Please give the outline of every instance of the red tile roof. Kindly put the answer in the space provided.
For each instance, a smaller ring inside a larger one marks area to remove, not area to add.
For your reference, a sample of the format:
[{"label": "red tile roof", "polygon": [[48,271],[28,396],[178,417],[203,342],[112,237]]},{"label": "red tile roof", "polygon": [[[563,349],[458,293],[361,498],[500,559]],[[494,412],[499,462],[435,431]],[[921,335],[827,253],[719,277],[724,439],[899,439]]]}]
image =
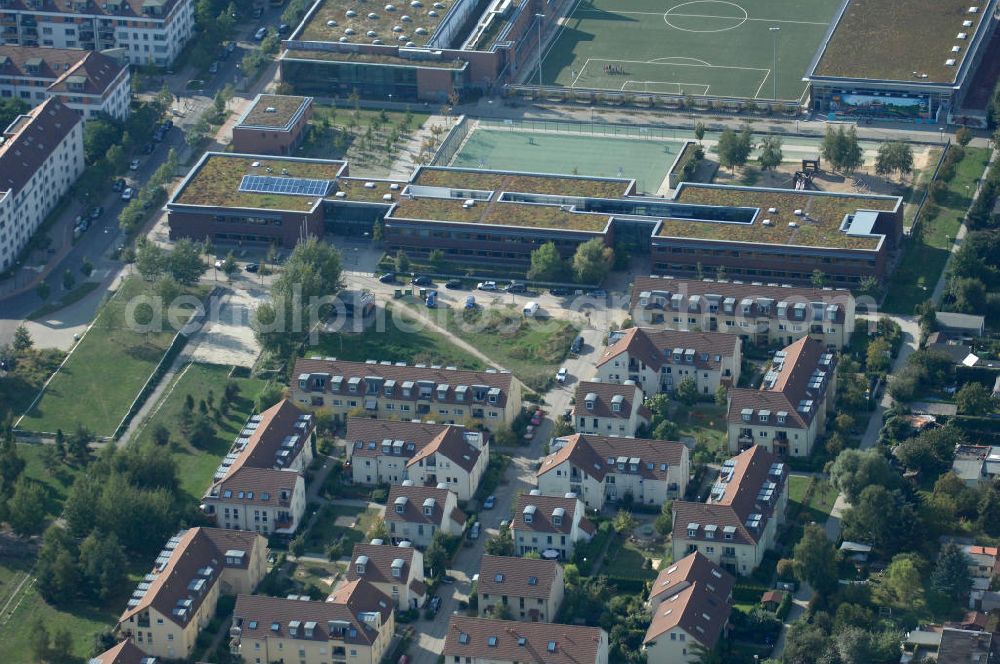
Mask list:
[{"label": "red tile roof", "polygon": [[[731,389],[727,420],[734,424],[745,423],[749,425],[778,425],[780,413],[784,413],[785,421],[781,426],[805,429],[824,405],[825,396],[836,367],[836,357],[827,351],[823,343],[807,336],[784,348],[784,356],[777,355],[771,370],[766,374],[760,389],[736,388]],[[743,419],[743,411],[752,411],[749,423]],[[801,403],[808,400],[813,402],[808,410],[803,409]],[[813,387],[815,379],[819,379],[819,387]],[[766,413],[766,421],[761,420],[762,412]]]},{"label": "red tile roof", "polygon": [[[639,416],[649,418],[648,411],[642,403],[642,390],[635,385],[582,381],[577,384],[575,395],[574,416],[629,419],[634,408],[639,408]],[[592,409],[586,408],[586,397],[590,394],[595,394],[596,398]],[[612,409],[612,400],[617,397],[621,397],[621,406],[617,412]]]},{"label": "red tile roof", "polygon": [[[725,546],[726,529],[731,529],[733,543],[753,544],[757,542],[768,520],[773,515],[777,499],[785,489],[787,473],[783,464],[779,464],[776,457],[761,447],[754,445],[727,462],[723,469],[723,475],[713,488],[708,503],[702,503],[679,500],[674,502],[673,540],[700,540],[713,539]],[[757,501],[761,491],[767,481],[775,484],[770,502]],[[761,514],[760,526],[755,529],[748,526],[747,521],[752,514]],[[713,538],[707,538],[705,526],[717,526]],[[688,532],[690,524],[697,524],[697,534],[692,537]],[[731,479],[724,481],[726,469],[732,467]],[[717,486],[721,493],[716,493]]]},{"label": "red tile roof", "polygon": [[728,620],[731,608],[731,592],[735,581],[734,577],[700,553],[696,552],[681,559],[659,574],[652,587],[650,599],[660,598],[643,642],[653,641],[678,626],[710,650],[715,646]]},{"label": "red tile roof", "polygon": [[[352,458],[356,456],[373,458],[385,455],[408,457],[407,466],[411,466],[434,454],[440,454],[469,473],[474,468],[482,451],[466,440],[466,430],[464,426],[390,420],[380,420],[359,417],[348,419],[346,440],[351,447]],[[384,441],[402,441],[404,445],[397,454],[395,449],[388,453],[381,448]],[[481,435],[477,432],[468,432],[472,434]]]},{"label": "red tile roof", "polygon": [[[467,517],[457,506],[451,509],[451,514],[444,513],[450,491],[446,488],[410,485],[394,485],[390,487],[386,505],[385,516],[385,521],[396,521],[410,523],[424,523],[442,526],[446,517],[450,518],[460,525],[465,523]],[[429,516],[424,514],[423,504],[428,499],[434,499],[434,506]],[[396,511],[396,502],[397,498],[407,498],[402,514]]]},{"label": "red tile roof", "polygon": [[[413,570],[414,548],[408,547],[394,546],[386,544],[381,545],[364,543],[354,545],[346,576],[349,581],[360,579],[375,583],[395,583],[404,582],[416,571],[418,577],[423,578],[423,569]],[[364,576],[357,573],[357,561],[360,556],[365,556],[367,560]],[[397,581],[392,573],[393,564],[397,560],[402,560],[401,576]]]},{"label": "red tile roof", "polygon": [[[245,552],[243,568],[255,546],[266,547],[266,540],[257,533],[225,530],[223,535],[215,529],[198,527],[183,531],[172,539],[176,546],[164,550],[170,557],[164,562],[158,562],[151,574],[154,578],[147,582],[149,586],[136,605],[126,609],[119,619],[122,629],[129,629],[126,621],[131,617],[152,608],[168,619],[184,627],[198,610],[205,598],[209,595],[208,588],[218,581],[224,566],[233,566],[226,561],[226,552],[232,548]],[[178,615],[173,612],[180,601],[189,599],[191,603],[184,615]],[[204,589],[200,593],[191,589],[190,584],[200,579],[204,581]]]},{"label": "red tile roof", "polygon": [[492,662],[518,662],[528,664],[597,664],[603,648],[607,646],[607,636],[601,628],[499,620],[453,615],[450,619],[442,653],[450,662],[452,657],[480,659]]},{"label": "red tile roof", "polygon": [[151,664],[145,659],[149,656],[129,640],[124,640],[113,647],[100,654],[95,656],[89,660],[88,664]]},{"label": "red tile roof", "polygon": [[[378,637],[379,631],[361,619],[360,614],[368,612],[380,614],[382,626],[386,624],[393,609],[392,600],[369,583],[358,579],[346,584],[336,591],[325,601],[314,601],[271,597],[260,595],[238,595],[233,614],[235,624],[239,626],[242,637],[264,639],[269,637],[299,639],[306,641],[340,640],[337,636],[331,635],[329,623],[333,622],[345,626],[343,640],[350,644],[371,645]],[[316,622],[311,638],[305,635],[306,622]],[[296,636],[291,634],[293,621],[298,621]]]},{"label": "red tile roof", "polygon": [[481,559],[477,589],[480,594],[501,595],[540,599],[549,599],[559,571],[559,564],[553,560],[532,559],[504,556],[483,555]]},{"label": "red tile roof", "polygon": [[151,3],[146,0],[123,0],[119,3],[111,2],[89,2],[83,11],[74,8],[71,0],[42,0],[36,5],[29,4],[27,0],[9,0],[9,4],[4,7],[9,11],[22,11],[33,15],[40,12],[69,14],[66,18],[75,17],[99,16],[110,17],[133,17],[148,21],[166,18],[180,3],[179,0],[163,0],[161,12],[157,17],[144,13],[144,6]]},{"label": "red tile roof", "polygon": [[[519,495],[514,509],[514,513],[511,524],[512,529],[544,533],[552,533],[571,534],[577,507],[581,508],[580,520],[580,527],[587,532],[593,532],[592,523],[584,515],[582,505],[577,498],[571,498],[556,496],[533,495],[529,493]],[[561,520],[561,525],[557,526],[552,521],[555,509],[562,509],[564,513]],[[531,524],[526,522],[524,512],[530,506],[534,508]]]},{"label": "red tile roof", "polygon": [[0,192],[11,190],[17,193],[24,187],[60,143],[68,136],[75,126],[83,121],[80,115],[55,98],[50,98],[16,120],[8,128],[13,134],[4,134],[7,140],[0,145]]},{"label": "red tile roof", "polygon": [[[394,364],[355,362],[314,358],[296,360],[294,375],[300,377],[307,375],[307,389],[311,390],[315,383],[315,375],[324,374],[329,377],[340,376],[342,380],[339,390],[334,389],[334,381],[328,380],[323,393],[355,396],[362,401],[365,397],[379,399],[384,398],[383,389],[386,381],[393,380],[395,384],[392,400],[401,401],[417,401],[419,392],[417,383],[424,382],[432,385],[430,400],[435,403],[442,403],[505,407],[511,391],[513,376],[508,373],[411,366],[398,366]],[[377,386],[377,393],[365,395],[366,379],[370,377]],[[360,380],[358,393],[349,393],[348,382],[352,377]],[[402,384],[408,381],[415,383],[409,397],[403,396]],[[463,401],[456,399],[456,389],[460,385],[468,388]],[[492,388],[499,390],[495,403],[488,402],[487,393]],[[476,386],[482,386],[483,398],[479,400],[473,399]],[[438,386],[448,386],[444,400],[438,397]]]},{"label": "red tile roof", "polygon": [[[122,74],[126,74],[128,67],[99,52],[89,51],[86,55],[67,71],[60,76],[49,87],[50,92],[96,95],[105,95]],[[69,84],[75,81],[80,82],[84,86],[80,90],[71,88]]]},{"label": "red tile roof", "polygon": [[644,478],[665,481],[670,467],[680,465],[686,448],[681,442],[620,437],[610,437],[588,434],[575,434],[566,438],[566,443],[562,448],[542,460],[537,476],[548,473],[567,460],[576,468],[599,481],[603,482],[606,475],[615,472],[629,472],[628,467],[623,471],[615,469],[619,457],[636,458],[640,460],[637,473]]},{"label": "red tile roof", "polygon": [[[663,366],[676,364],[696,367],[707,370],[720,370],[724,358],[733,358],[740,343],[739,336],[717,332],[702,332],[633,327],[625,330],[622,337],[606,349],[597,363],[599,367],[626,353],[632,358],[641,360],[647,367],[658,373]],[[684,358],[678,359],[674,353],[675,349],[686,351],[690,349],[694,349],[693,362],[687,362]]]},{"label": "red tile roof", "polygon": [[[732,315],[723,311],[722,305],[727,297],[734,300],[734,312],[754,319],[763,318],[796,320],[788,317],[779,317],[777,303],[787,302],[791,311],[795,303],[823,303],[824,307],[833,306],[837,307],[836,320],[831,322],[844,323],[847,305],[854,300],[850,291],[735,282],[689,280],[636,276],[634,282],[630,308],[634,310],[641,306],[642,295],[648,292],[652,301],[644,308],[671,310],[670,298],[677,293],[683,294],[682,311],[689,311],[693,304],[697,311],[709,312],[710,300],[719,303],[719,314]],[[743,315],[741,303],[748,298],[752,300],[749,313]],[[655,305],[652,300],[657,298],[666,302],[663,306]],[[691,296],[699,296],[693,302]],[[808,314],[804,320],[809,321]]]}]

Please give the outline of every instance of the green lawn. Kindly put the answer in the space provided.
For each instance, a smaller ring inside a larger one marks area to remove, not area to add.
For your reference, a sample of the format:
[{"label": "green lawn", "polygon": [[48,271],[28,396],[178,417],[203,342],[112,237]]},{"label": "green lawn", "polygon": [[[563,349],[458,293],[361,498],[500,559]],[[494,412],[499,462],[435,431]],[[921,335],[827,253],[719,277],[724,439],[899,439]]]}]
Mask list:
[{"label": "green lawn", "polygon": [[[790,505],[797,505],[799,510],[799,521],[803,523],[815,522],[819,524],[824,524],[828,518],[838,495],[837,491],[828,480],[799,475],[793,475],[789,477],[788,498]],[[808,503],[804,503],[812,482],[816,482]]]},{"label": "green lawn", "polygon": [[726,408],[713,404],[699,403],[689,408],[679,404],[674,414],[674,421],[678,424],[679,437],[689,437],[694,439],[697,445],[704,446],[705,450],[715,458],[721,457],[725,458],[729,456],[728,449],[728,438],[726,414]]},{"label": "green lawn", "polygon": [[46,515],[53,517],[57,517],[61,514],[63,505],[71,487],[80,471],[76,467],[63,463],[59,463],[51,471],[46,468],[43,454],[45,447],[41,445],[31,444],[17,444],[17,452],[25,460],[26,464],[24,473],[25,477],[40,483],[45,486],[46,508]]},{"label": "green lawn", "polygon": [[[367,532],[373,521],[379,515],[379,510],[374,507],[363,508],[354,506],[329,504],[323,508],[321,513],[305,536],[306,550],[312,553],[324,553],[328,546],[340,540],[345,540],[351,545],[342,551],[342,555],[350,556],[350,547],[357,543],[365,541]],[[350,528],[343,525],[337,525],[336,520],[341,517],[346,517],[355,521],[354,527]]]},{"label": "green lawn", "polygon": [[405,330],[394,325],[391,311],[386,317],[387,321],[384,332],[374,329],[368,330],[361,335],[340,333],[321,334],[317,346],[307,347],[303,354],[307,357],[316,355],[334,357],[347,361],[385,360],[397,362],[436,364],[476,370],[487,368],[482,361],[454,345],[445,337],[429,329]]},{"label": "green lawn", "polygon": [[230,367],[204,364],[188,364],[165,389],[163,398],[151,416],[138,425],[132,444],[150,443],[156,426],[161,424],[171,431],[170,446],[178,467],[178,472],[183,490],[197,501],[204,495],[222,458],[229,450],[236,436],[254,409],[253,403],[266,382],[258,379],[233,378],[240,389],[239,395],[233,400],[229,413],[217,423],[216,431],[211,443],[202,448],[195,448],[185,438],[180,429],[180,417],[187,395],[191,395],[196,406],[213,391],[216,403],[225,391]]},{"label": "green lawn", "polygon": [[[915,306],[930,297],[944,269],[955,237],[967,212],[977,181],[983,174],[988,162],[988,149],[965,147],[965,157],[957,163],[953,179],[947,183],[948,190],[937,212],[925,210],[918,222],[919,229],[917,241],[908,240],[904,250],[904,254],[890,280],[888,293],[883,304],[883,312],[912,315]],[[924,288],[918,287],[922,279]]]},{"label": "green lawn", "polygon": [[601,568],[601,573],[613,577],[647,580],[654,579],[658,573],[651,568],[646,567],[647,556],[630,542],[626,542],[622,545],[612,544]]},{"label": "green lawn", "polygon": [[553,382],[555,373],[566,356],[573,340],[579,332],[580,327],[565,320],[555,319],[524,318],[519,308],[504,305],[499,307],[479,308],[472,310],[456,309],[443,319],[449,330],[467,342],[479,348],[499,365],[511,371],[528,387],[537,391],[544,391]]},{"label": "green lawn", "polygon": [[[58,609],[45,602],[35,590],[32,574],[34,558],[19,559],[6,555],[0,565],[0,604],[5,607],[0,619],[0,641],[3,645],[3,663],[8,664],[38,664],[31,654],[28,627],[38,618],[44,622],[50,634],[62,628],[67,628],[73,638],[73,652],[80,662],[84,662],[92,653],[94,636],[99,632],[114,625],[128,596],[115,597],[99,609],[88,607],[69,607],[71,611]],[[132,592],[133,584],[128,584],[128,593]],[[27,578],[27,583],[20,585]]]},{"label": "green lawn", "polygon": [[[124,282],[116,296],[101,308],[93,325],[78,344],[61,370],[55,375],[42,397],[32,410],[18,421],[17,426],[26,430],[44,432],[71,431],[80,424],[99,436],[111,436],[132,402],[159,362],[175,333],[169,326],[165,315],[160,332],[144,333],[136,331],[125,321],[128,302],[147,293],[147,284],[136,278]],[[179,308],[172,313],[186,313]]]}]

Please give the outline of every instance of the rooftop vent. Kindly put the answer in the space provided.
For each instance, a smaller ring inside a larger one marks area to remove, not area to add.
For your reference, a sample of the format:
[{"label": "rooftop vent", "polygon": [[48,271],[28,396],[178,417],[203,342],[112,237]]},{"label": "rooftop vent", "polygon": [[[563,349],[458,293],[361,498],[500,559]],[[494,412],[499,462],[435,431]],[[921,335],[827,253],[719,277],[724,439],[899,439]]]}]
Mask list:
[{"label": "rooftop vent", "polygon": [[793,221],[788,223],[788,227],[791,228],[796,228],[798,227],[798,223]]},{"label": "rooftop vent", "polygon": [[955,66],[957,60],[953,58],[949,58],[945,60],[945,65],[948,66]]},{"label": "rooftop vent", "polygon": [[765,219],[763,220],[762,221],[762,225],[768,227],[772,226],[772,221],[769,219]]},{"label": "rooftop vent", "polygon": [[278,110],[274,107],[270,107],[270,106],[265,108],[264,112],[267,113],[276,113],[277,111]]}]

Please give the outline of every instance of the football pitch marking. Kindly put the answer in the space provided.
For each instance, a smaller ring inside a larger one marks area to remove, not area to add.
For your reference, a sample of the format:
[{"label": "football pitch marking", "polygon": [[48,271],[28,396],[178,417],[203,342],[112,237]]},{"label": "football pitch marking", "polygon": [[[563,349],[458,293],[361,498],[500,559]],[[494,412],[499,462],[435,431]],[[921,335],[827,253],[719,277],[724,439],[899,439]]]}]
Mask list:
[{"label": "football pitch marking", "polygon": [[[724,0],[690,0],[668,9],[663,15],[663,19],[667,26],[683,32],[698,33],[714,33],[732,30],[740,27],[747,22],[749,15],[748,11],[738,4]],[[714,16],[693,14],[689,16],[704,18],[715,18],[736,21],[731,25],[727,25],[719,28],[703,29],[682,28],[675,25],[669,20],[671,16],[679,18],[685,15],[674,11],[683,7],[698,4],[716,4],[734,8],[739,12],[742,12],[742,16]]]},{"label": "football pitch marking", "polygon": [[[675,13],[632,11],[621,10],[613,13],[625,15],[655,16],[664,17],[667,13],[671,16],[679,18],[695,18],[736,19],[739,17],[731,16],[722,16],[718,15]],[[829,26],[829,22],[786,19],[772,19],[748,17],[743,22],[758,22],[792,24],[823,26]],[[580,9],[572,14],[570,18],[575,18],[589,13],[601,15],[609,13],[597,10]],[[685,29],[676,28],[683,31],[689,31]]]},{"label": "football pitch marking", "polygon": [[[680,95],[685,94],[685,88],[702,88],[702,92],[695,92],[702,96],[707,96],[710,88],[709,84],[662,81],[627,80],[621,87],[621,92],[638,92],[666,94],[675,94]],[[642,86],[640,89],[632,86]],[[652,91],[649,86],[653,86]]]},{"label": "football pitch marking", "polygon": [[[737,70],[763,72],[763,76],[755,94],[755,99],[771,74],[771,68],[765,68],[722,65],[715,65],[703,60],[681,56],[669,56],[648,61],[642,61],[618,59],[588,58],[570,85],[570,89],[574,89],[585,72],[592,62],[611,64],[628,64],[648,66],[655,65],[709,69]],[[685,82],[669,80],[641,79],[626,79],[618,91],[641,91],[650,92],[649,86],[677,86],[678,94],[685,94],[682,86],[703,88],[706,90],[701,95],[706,97],[711,85],[701,82]],[[652,90],[663,94],[674,94],[672,87],[671,90]],[[646,86],[644,90],[634,90],[629,86],[640,85]],[[687,60],[691,62],[664,62],[664,60]],[[613,88],[597,88],[601,89],[615,89]]]}]

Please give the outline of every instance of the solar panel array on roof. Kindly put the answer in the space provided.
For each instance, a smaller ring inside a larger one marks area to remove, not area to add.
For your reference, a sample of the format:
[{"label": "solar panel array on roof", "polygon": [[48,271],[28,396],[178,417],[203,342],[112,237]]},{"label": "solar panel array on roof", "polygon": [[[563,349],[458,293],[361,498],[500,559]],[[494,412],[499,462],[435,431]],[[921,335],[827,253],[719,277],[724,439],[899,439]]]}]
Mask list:
[{"label": "solar panel array on roof", "polygon": [[280,194],[308,196],[326,196],[331,184],[331,180],[254,175],[244,175],[238,188],[240,192]]}]

